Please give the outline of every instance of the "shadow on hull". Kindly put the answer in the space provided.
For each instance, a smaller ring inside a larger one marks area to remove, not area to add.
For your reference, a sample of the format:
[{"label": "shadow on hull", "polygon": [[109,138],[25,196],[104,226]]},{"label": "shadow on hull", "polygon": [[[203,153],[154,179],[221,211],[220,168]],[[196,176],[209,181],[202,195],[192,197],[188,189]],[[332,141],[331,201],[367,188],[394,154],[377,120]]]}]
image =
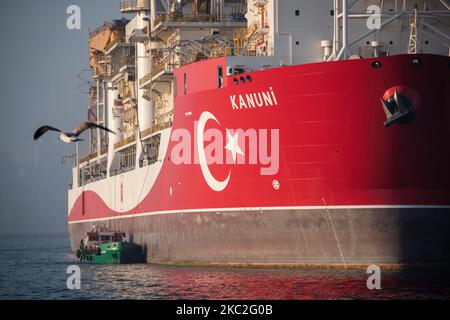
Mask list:
[{"label": "shadow on hull", "polygon": [[[387,208],[335,209],[317,208],[319,209],[219,212],[207,212],[159,215],[151,215],[131,218],[113,219],[101,222],[110,228],[123,230],[132,236],[133,241],[144,248],[145,260],[150,263],[156,263],[258,267],[348,267],[375,264],[393,267],[407,265],[450,265],[450,209],[436,208]],[[72,247],[75,251],[77,245],[85,230],[95,222],[83,222],[69,224]]]}]

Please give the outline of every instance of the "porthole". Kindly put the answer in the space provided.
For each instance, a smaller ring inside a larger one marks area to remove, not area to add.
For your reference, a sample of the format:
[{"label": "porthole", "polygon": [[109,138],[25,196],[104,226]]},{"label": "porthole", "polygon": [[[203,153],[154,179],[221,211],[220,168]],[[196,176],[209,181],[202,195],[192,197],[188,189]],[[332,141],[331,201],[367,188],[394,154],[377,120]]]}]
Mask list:
[{"label": "porthole", "polygon": [[371,67],[377,68],[381,68],[382,65],[381,62],[377,61],[373,61],[371,65],[373,66]]},{"label": "porthole", "polygon": [[416,67],[421,65],[422,64],[421,59],[417,58],[413,58],[410,63],[411,63],[411,65]]}]

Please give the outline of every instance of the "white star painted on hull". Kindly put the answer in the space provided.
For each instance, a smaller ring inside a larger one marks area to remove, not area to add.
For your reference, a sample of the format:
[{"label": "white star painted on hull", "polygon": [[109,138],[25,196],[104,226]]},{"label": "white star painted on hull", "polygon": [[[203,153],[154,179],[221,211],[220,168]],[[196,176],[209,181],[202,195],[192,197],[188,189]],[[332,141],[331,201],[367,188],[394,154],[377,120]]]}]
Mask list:
[{"label": "white star painted on hull", "polygon": [[237,154],[244,155],[243,151],[240,148],[238,143],[239,139],[239,136],[237,131],[233,137],[227,128],[226,130],[228,142],[226,146],[225,145],[225,149],[229,150],[232,154],[233,160],[235,164],[236,162]]}]

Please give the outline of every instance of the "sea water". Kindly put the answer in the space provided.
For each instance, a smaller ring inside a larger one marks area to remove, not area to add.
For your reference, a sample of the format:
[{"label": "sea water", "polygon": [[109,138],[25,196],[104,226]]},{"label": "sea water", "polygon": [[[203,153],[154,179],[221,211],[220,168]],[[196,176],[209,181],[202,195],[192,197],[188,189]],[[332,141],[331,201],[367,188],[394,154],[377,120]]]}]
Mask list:
[{"label": "sea water", "polygon": [[[449,271],[424,268],[412,271],[390,271],[381,269],[381,289],[368,289],[367,280],[370,275],[366,270],[352,270],[256,269],[158,266],[147,264],[125,265],[97,265],[79,264],[77,259],[70,250],[68,234],[39,236],[13,236],[0,238],[0,299],[183,299],[435,299],[450,299],[450,282]],[[68,276],[67,271],[71,265],[80,265],[80,289],[69,289],[67,283]]]}]

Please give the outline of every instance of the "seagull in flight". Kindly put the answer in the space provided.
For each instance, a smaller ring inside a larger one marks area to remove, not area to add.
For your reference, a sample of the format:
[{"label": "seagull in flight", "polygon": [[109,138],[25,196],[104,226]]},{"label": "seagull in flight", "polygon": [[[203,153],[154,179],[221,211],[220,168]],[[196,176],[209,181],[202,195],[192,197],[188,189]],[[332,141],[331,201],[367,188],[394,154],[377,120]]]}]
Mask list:
[{"label": "seagull in flight", "polygon": [[96,128],[110,132],[114,134],[116,133],[107,128],[96,123],[90,122],[82,122],[79,127],[75,129],[71,132],[64,132],[56,128],[46,125],[38,128],[34,134],[34,140],[38,139],[48,131],[54,131],[59,132],[59,139],[67,144],[79,141],[83,141],[85,139],[80,139],[79,136],[81,134],[85,131],[89,129]]}]

